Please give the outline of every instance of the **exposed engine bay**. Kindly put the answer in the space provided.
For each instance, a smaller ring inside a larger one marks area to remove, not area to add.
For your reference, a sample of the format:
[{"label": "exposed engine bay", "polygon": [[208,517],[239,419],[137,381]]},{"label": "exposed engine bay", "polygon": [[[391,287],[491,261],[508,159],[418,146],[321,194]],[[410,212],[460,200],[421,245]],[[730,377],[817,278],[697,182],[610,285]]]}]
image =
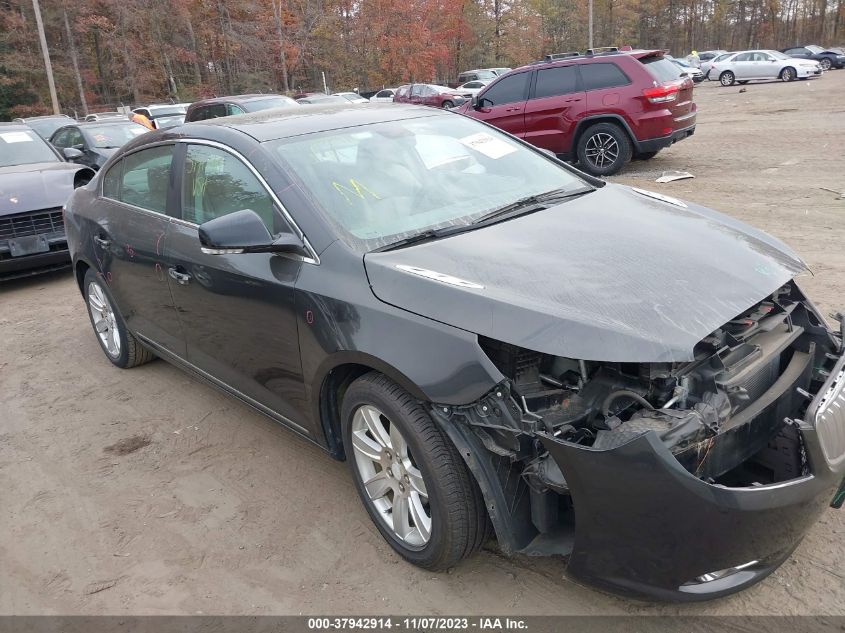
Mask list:
[{"label": "exposed engine bay", "polygon": [[503,485],[510,489],[514,505],[524,493],[513,480],[519,478],[530,490],[532,519],[540,532],[547,521],[537,509],[549,504],[541,500],[549,494],[568,495],[566,476],[536,438],[543,435],[594,450],[612,450],[652,430],[685,469],[703,481],[731,486],[753,486],[792,479],[806,473],[806,458],[795,423],[826,379],[838,357],[838,343],[794,284],[790,283],[698,342],[691,361],[670,363],[618,363],[560,358],[480,337],[480,345],[509,382],[470,408],[437,411],[468,424],[487,449],[499,457],[497,469]]}]

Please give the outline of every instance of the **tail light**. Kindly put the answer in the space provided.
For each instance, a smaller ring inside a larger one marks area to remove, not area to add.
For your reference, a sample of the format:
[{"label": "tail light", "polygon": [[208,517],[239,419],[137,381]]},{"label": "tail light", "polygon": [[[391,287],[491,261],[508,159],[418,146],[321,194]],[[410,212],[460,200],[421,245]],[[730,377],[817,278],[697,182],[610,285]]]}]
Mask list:
[{"label": "tail light", "polygon": [[676,84],[664,84],[659,86],[648,88],[643,90],[643,95],[649,102],[654,104],[670,102],[677,99],[680,87]]}]

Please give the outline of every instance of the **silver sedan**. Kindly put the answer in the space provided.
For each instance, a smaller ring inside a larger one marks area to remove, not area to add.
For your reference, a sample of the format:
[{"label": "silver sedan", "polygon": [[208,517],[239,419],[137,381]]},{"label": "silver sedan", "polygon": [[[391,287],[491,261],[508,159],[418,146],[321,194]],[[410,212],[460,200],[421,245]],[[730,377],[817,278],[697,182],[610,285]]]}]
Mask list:
[{"label": "silver sedan", "polygon": [[818,63],[810,60],[803,60],[789,57],[777,51],[769,50],[753,50],[734,53],[722,60],[712,64],[708,73],[710,79],[718,79],[723,86],[730,86],[736,82],[743,84],[749,81],[780,79],[784,81],[792,81],[797,78],[804,79],[822,75],[822,71]]}]

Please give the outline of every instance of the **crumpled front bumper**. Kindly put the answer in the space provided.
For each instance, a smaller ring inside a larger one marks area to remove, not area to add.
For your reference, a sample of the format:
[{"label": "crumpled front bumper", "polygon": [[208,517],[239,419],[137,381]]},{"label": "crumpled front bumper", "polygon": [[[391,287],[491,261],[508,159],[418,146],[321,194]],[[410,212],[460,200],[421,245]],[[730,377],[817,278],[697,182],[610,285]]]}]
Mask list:
[{"label": "crumpled front bumper", "polygon": [[645,598],[675,601],[705,600],[732,593],[763,579],[787,558],[832,499],[845,471],[845,356],[839,360],[826,385],[817,394],[799,425],[810,474],[777,484],[735,489],[705,482],[686,471],[652,431],[621,446],[602,451],[560,441],[548,434],[540,439],[567,478],[575,510],[575,539],[567,570],[576,577],[615,592]]}]

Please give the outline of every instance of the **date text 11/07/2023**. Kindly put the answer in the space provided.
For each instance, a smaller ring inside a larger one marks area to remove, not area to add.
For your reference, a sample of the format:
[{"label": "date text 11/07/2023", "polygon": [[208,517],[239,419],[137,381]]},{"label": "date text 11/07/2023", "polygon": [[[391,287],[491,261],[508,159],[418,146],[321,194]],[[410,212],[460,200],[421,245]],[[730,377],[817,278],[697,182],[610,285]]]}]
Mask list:
[{"label": "date text 11/07/2023", "polygon": [[309,618],[307,623],[308,629],[317,631],[328,630],[375,630],[422,631],[471,630],[495,631],[518,630],[526,630],[528,626],[525,620],[520,618],[500,617],[441,617],[437,616],[427,617],[408,617],[394,618],[386,617],[319,617]]}]

